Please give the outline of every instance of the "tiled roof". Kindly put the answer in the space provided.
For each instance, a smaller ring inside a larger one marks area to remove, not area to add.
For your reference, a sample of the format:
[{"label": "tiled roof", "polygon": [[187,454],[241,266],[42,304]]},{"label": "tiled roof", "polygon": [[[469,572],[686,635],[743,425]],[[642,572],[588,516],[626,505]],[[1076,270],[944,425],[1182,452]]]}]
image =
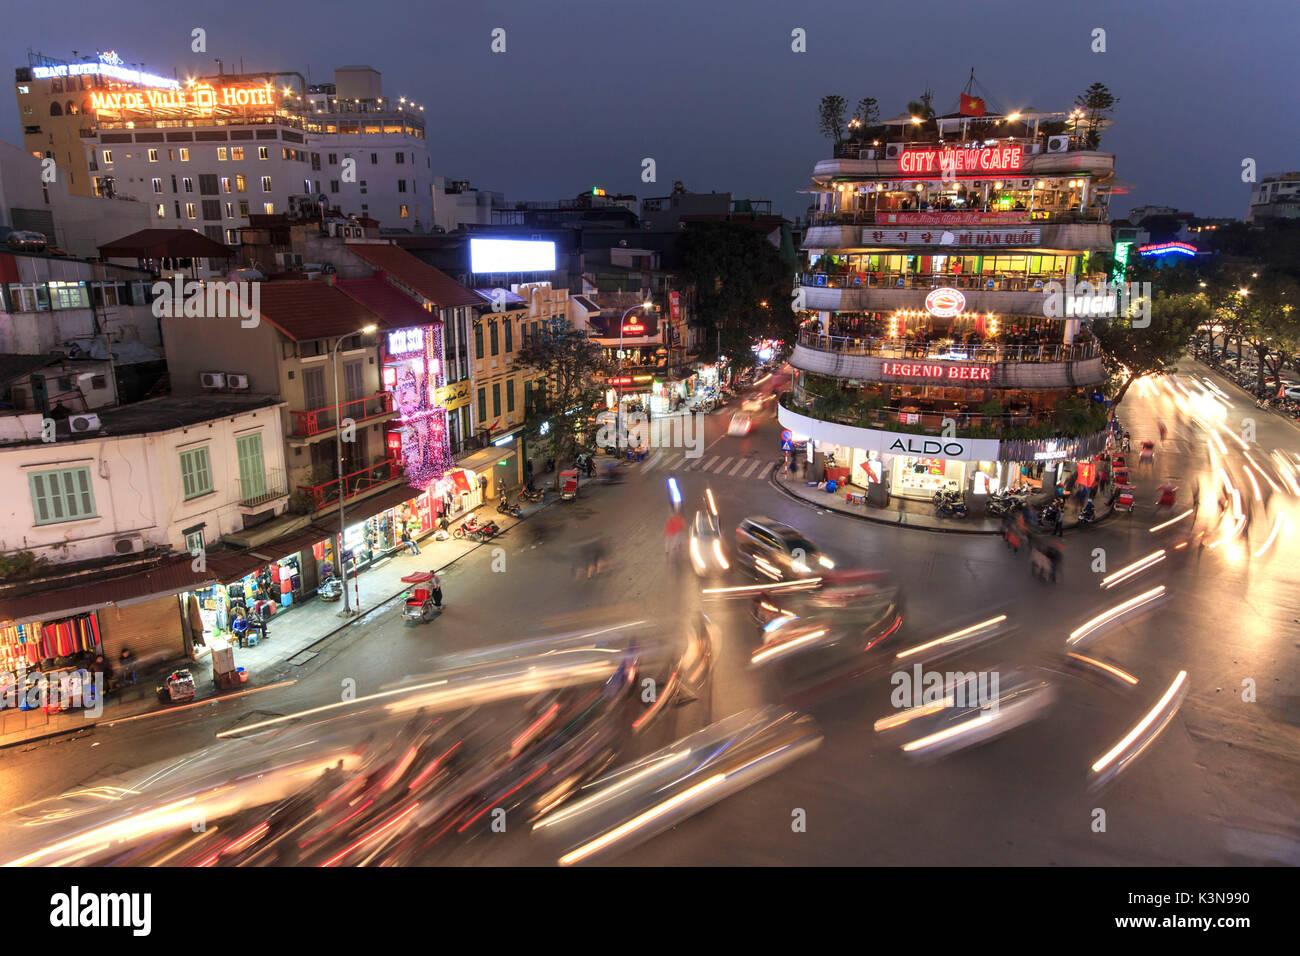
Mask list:
[{"label": "tiled roof", "polygon": [[260,283],[260,316],[292,339],[298,341],[352,334],[366,325],[375,324],[383,328],[398,328],[404,326],[392,324],[334,285],[318,280],[301,281],[276,281]]},{"label": "tiled roof", "polygon": [[401,284],[411,289],[440,308],[482,305],[473,292],[444,273],[396,245],[357,243],[348,243],[346,248],[380,271],[384,272]]},{"label": "tiled roof", "polygon": [[409,327],[432,324],[439,321],[438,313],[425,310],[412,298],[381,276],[364,279],[339,279],[336,284],[338,288],[373,312],[381,316],[393,327]]}]

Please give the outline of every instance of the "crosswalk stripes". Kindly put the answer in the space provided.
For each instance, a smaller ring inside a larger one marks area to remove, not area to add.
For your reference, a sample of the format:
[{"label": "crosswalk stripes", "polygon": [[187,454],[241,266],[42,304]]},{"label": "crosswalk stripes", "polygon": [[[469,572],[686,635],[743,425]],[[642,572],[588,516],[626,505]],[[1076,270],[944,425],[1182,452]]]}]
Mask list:
[{"label": "crosswalk stripes", "polygon": [[746,470],[743,475],[742,478],[749,478],[756,468],[761,462],[755,459]]},{"label": "crosswalk stripes", "polygon": [[693,457],[684,451],[673,449],[661,449],[652,452],[640,465],[643,472],[659,471],[672,472],[707,472],[715,475],[733,478],[762,480],[767,477],[773,466],[771,462],[746,457],[717,455]]},{"label": "crosswalk stripes", "polygon": [[715,468],[710,470],[719,475],[723,474],[724,470],[730,465],[734,458],[729,456]]},{"label": "crosswalk stripes", "polygon": [[642,471],[651,471],[658,467],[668,455],[662,450],[657,450],[652,453],[649,458],[645,460]]},{"label": "crosswalk stripes", "polygon": [[728,477],[734,477],[746,463],[746,459],[740,458],[730,472],[729,471]]}]

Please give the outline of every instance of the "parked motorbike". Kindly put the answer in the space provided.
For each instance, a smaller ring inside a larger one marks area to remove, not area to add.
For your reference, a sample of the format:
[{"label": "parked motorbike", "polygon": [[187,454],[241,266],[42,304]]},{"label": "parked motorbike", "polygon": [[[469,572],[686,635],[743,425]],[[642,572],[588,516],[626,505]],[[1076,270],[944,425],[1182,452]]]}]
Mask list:
[{"label": "parked motorbike", "polygon": [[500,529],[493,521],[479,522],[473,514],[451,531],[453,536],[461,540],[467,535],[471,535],[481,541],[485,541],[498,534]]},{"label": "parked motorbike", "polygon": [[320,584],[317,590],[317,597],[324,601],[335,601],[340,600],[342,593],[342,587],[339,579],[331,577]]},{"label": "parked motorbike", "polygon": [[543,500],[545,492],[539,489],[526,489],[520,492],[520,497],[525,500],[536,502]]},{"label": "parked motorbike", "polygon": [[963,518],[967,516],[968,512],[965,503],[960,500],[947,500],[945,499],[936,504],[935,509],[936,515],[940,517],[954,517]]},{"label": "parked motorbike", "polygon": [[516,504],[512,505],[507,497],[503,496],[498,505],[497,512],[518,518],[522,515],[522,510],[520,506]]}]

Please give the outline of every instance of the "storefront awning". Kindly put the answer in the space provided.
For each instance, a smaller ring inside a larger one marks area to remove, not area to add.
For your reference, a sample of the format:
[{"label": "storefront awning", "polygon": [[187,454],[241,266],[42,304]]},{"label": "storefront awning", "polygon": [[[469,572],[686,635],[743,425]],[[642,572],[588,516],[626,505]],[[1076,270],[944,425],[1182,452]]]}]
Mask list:
[{"label": "storefront awning", "polygon": [[18,624],[55,619],[93,611],[111,605],[123,606],[175,594],[212,583],[211,567],[204,573],[195,573],[191,567],[192,557],[187,554],[169,558],[150,568],[112,577],[105,576],[81,578],[76,584],[61,588],[27,593],[0,601],[0,623]]}]

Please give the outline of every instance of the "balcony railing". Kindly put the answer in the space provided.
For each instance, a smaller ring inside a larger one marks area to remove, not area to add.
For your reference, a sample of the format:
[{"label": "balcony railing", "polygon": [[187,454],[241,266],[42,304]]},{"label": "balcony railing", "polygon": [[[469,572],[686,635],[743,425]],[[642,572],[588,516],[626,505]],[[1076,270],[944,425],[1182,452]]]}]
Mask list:
[{"label": "balcony railing", "polygon": [[283,469],[267,469],[264,473],[248,479],[242,477],[238,479],[240,504],[245,507],[259,505],[288,495],[287,479]]},{"label": "balcony railing", "polygon": [[[334,429],[337,425],[335,405],[331,405],[311,411],[290,411],[293,418],[292,437],[311,437]],[[339,413],[344,420],[350,418],[358,422],[392,413],[391,395],[385,391],[377,394],[342,403],[339,408]]]},{"label": "balcony railing", "polygon": [[[926,291],[943,287],[990,292],[1046,292],[1050,282],[1058,282],[1064,288],[1067,277],[1063,274],[1032,276],[1004,276],[958,273],[898,273],[852,271],[845,273],[806,272],[799,275],[799,284],[806,287],[850,289],[913,290]],[[1086,280],[1096,292],[1109,280],[1105,274],[1092,274],[1076,277],[1076,289]]]},{"label": "balcony railing", "polygon": [[[833,151],[833,159],[865,159],[870,151],[874,151],[876,161],[897,162],[885,158],[887,140],[880,139],[877,145],[853,139],[836,144]],[[902,143],[906,148],[935,148],[939,143],[939,133],[932,129]],[[999,129],[990,123],[986,125],[985,134],[972,134],[972,139],[983,139],[995,136],[1000,140],[1004,140],[1009,127],[1004,126]],[[1045,150],[1047,134],[1040,134],[1036,140],[1033,136],[1015,137],[1015,142],[1028,148],[1037,143]],[[1085,139],[1077,135],[1071,135],[1069,142],[1069,152],[1087,150]],[[959,146],[959,141],[947,140],[948,145]],[[1051,155],[1044,152],[1032,155]],[[888,144],[892,145],[895,141],[891,139]]]},{"label": "balcony railing", "polygon": [[819,350],[892,359],[933,359],[987,364],[1037,362],[1071,362],[1097,358],[1101,355],[1100,346],[1095,340],[1073,344],[1011,344],[993,343],[966,345],[951,340],[926,342],[894,337],[856,337],[825,335],[804,329],[799,335],[798,344]]},{"label": "balcony railing", "polygon": [[[809,217],[809,226],[844,226],[881,224],[900,228],[905,225],[889,220],[890,214],[909,214],[932,215],[936,217],[934,223],[906,223],[905,228],[912,229],[930,227],[936,229],[954,230],[963,228],[974,229],[996,226],[1085,223],[1109,223],[1109,210],[1104,207],[1091,207],[1081,210],[1073,206],[1037,207],[1030,209],[1009,210],[999,209],[983,211],[1018,214],[1019,222],[1009,219],[1005,222],[978,222],[981,212],[956,209],[905,209],[856,211],[814,212]],[[972,220],[967,223],[939,221],[939,217],[946,215],[961,215],[968,212]]]},{"label": "balcony railing", "polygon": [[[343,476],[342,483],[345,499],[366,493],[375,487],[402,476],[401,462],[395,460],[384,458],[366,467]],[[299,490],[305,493],[312,502],[313,511],[318,511],[339,501],[340,482],[338,478],[313,486],[299,486]]]}]

